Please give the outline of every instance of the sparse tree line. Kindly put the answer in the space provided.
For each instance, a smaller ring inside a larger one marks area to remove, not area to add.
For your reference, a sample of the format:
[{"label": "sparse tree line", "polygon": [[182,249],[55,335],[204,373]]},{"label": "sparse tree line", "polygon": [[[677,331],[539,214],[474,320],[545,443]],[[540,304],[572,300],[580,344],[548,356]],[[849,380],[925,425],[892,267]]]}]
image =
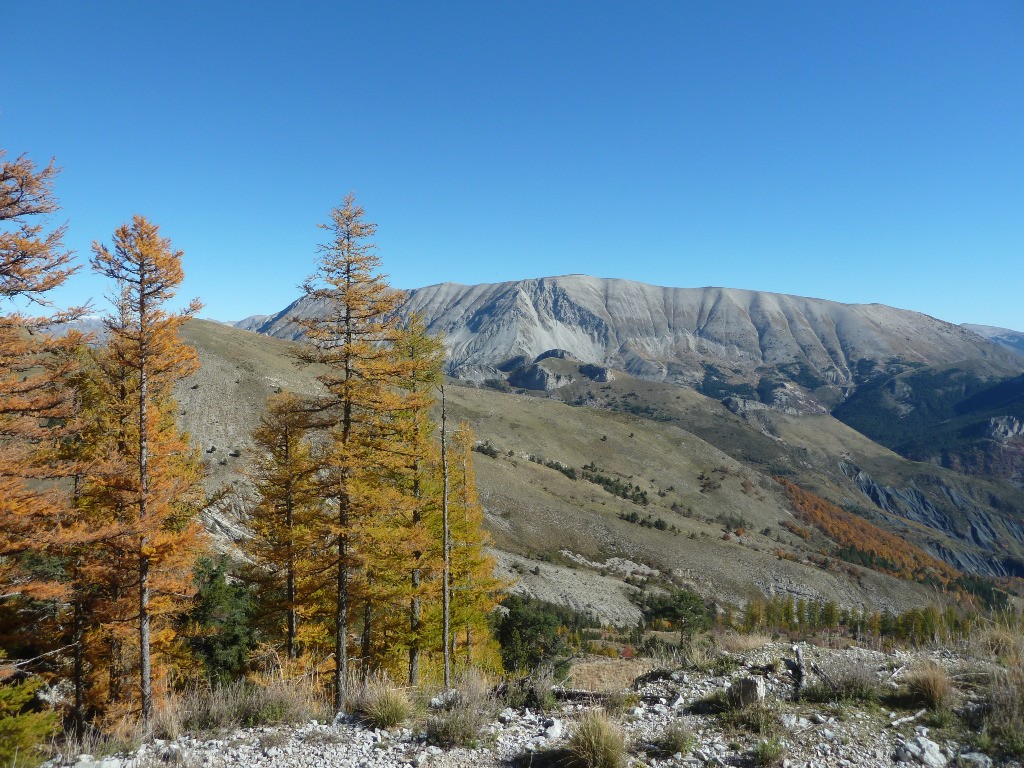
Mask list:
[{"label": "sparse tree line", "polygon": [[[106,342],[99,346],[78,332],[49,332],[84,315],[85,308],[55,311],[47,296],[78,269],[63,242],[65,226],[47,227],[58,208],[52,187],[58,169],[0,155],[0,715],[5,737],[27,745],[53,727],[59,713],[35,711],[31,694],[44,682],[56,687],[66,727],[78,731],[132,717],[148,725],[164,696],[217,674],[244,675],[254,645],[278,659],[282,675],[315,670],[336,712],[346,709],[346,684],[352,674],[384,673],[413,685],[428,677],[449,684],[455,666],[501,664],[487,621],[502,591],[487,554],[472,462],[473,437],[466,423],[450,428],[443,403],[442,346],[417,317],[403,324],[393,313],[403,296],[381,277],[372,239],[375,229],[350,195],[331,214],[316,270],[302,288],[327,309],[321,317],[302,320],[308,341],[298,354],[300,364],[317,365],[323,395],[303,398],[285,391],[272,395],[253,439],[258,447],[250,472],[257,498],[239,565],[215,560],[199,516],[206,503],[199,453],[177,426],[173,386],[198,368],[196,352],[181,341],[178,329],[201,308],[195,300],[180,312],[168,309],[183,279],[181,255],[150,221],[138,215],[115,231],[110,245],[94,242],[90,267],[110,282]],[[442,400],[440,431],[432,416],[438,391]]]}]

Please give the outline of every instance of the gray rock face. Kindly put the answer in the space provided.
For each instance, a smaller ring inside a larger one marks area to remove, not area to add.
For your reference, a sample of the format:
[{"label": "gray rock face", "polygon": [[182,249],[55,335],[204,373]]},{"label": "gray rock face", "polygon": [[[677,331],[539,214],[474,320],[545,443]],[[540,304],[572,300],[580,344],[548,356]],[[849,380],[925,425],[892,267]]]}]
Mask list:
[{"label": "gray rock face", "polygon": [[[867,472],[847,462],[840,462],[840,469],[853,480],[864,495],[895,524],[908,520],[922,524],[954,540],[964,542],[966,547],[954,549],[929,541],[917,541],[924,550],[963,571],[997,577],[1017,576],[1018,564],[993,556],[998,540],[1011,538],[1024,544],[1024,527],[1007,517],[994,518],[991,512],[935,477],[932,491],[943,494],[948,504],[943,510],[938,509],[919,488],[882,485]],[[950,511],[959,518],[959,524],[950,516]]]},{"label": "gray rock face", "polygon": [[[970,330],[913,312],[877,305],[850,305],[816,299],[727,288],[665,288],[624,280],[574,275],[471,286],[444,283],[410,291],[401,313],[421,312],[431,332],[443,332],[448,350],[448,371],[458,376],[465,367],[500,366],[519,355],[531,360],[550,350],[558,350],[582,362],[624,370],[636,376],[688,385],[701,383],[710,367],[735,381],[757,386],[767,367],[811,390],[822,385],[842,389],[858,383],[861,369],[882,373],[893,365],[928,364],[1011,354]],[[302,335],[293,318],[314,315],[322,309],[314,302],[302,299],[262,322],[247,320],[246,327],[281,338],[294,339]]]},{"label": "gray rock face", "polygon": [[1004,416],[990,419],[989,430],[989,437],[997,441],[1005,442],[1015,438],[1024,437],[1024,423],[1013,416]]},{"label": "gray rock face", "polygon": [[968,752],[960,755],[958,759],[958,765],[964,768],[991,768],[993,764],[992,759],[983,753],[975,752]]},{"label": "gray rock face", "polygon": [[574,378],[551,370],[539,364],[535,364],[517,370],[508,377],[508,383],[513,386],[533,390],[552,391],[573,382]]}]

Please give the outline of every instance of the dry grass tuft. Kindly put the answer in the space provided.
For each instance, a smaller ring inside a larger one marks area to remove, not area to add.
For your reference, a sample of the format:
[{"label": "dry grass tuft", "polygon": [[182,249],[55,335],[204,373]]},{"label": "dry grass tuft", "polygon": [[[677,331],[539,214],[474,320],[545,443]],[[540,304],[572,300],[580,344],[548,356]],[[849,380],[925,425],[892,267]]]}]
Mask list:
[{"label": "dry grass tuft", "polygon": [[982,656],[997,659],[1008,664],[1024,664],[1024,635],[1000,623],[996,623],[977,633],[976,642],[982,652]]},{"label": "dry grass tuft", "polygon": [[877,701],[879,688],[877,675],[870,667],[853,660],[844,660],[825,671],[825,677],[819,676],[819,681],[803,689],[803,695],[807,700],[825,703],[868,703]]},{"label": "dry grass tuft", "polygon": [[637,706],[640,702],[640,698],[635,692],[619,690],[611,692],[605,697],[604,708],[607,713],[613,716],[621,716],[629,710]]},{"label": "dry grass tuft", "polygon": [[358,689],[353,701],[353,708],[370,726],[380,729],[390,729],[398,726],[409,720],[413,713],[413,706],[404,690],[394,687],[387,678],[371,678]]},{"label": "dry grass tuft", "polygon": [[206,688],[195,688],[176,697],[176,712],[168,715],[168,722],[174,722],[180,730],[192,732],[210,732],[247,726],[289,723],[299,723],[326,717],[330,709],[321,692],[311,684],[308,678],[285,679],[274,677],[255,682],[245,680]]},{"label": "dry grass tuft", "polygon": [[100,758],[123,754],[133,754],[145,740],[143,727],[135,720],[125,718],[112,725],[106,732],[88,725],[81,736],[75,737],[69,733],[62,741],[52,743],[51,754],[58,764],[72,764],[76,762],[79,755],[85,754]]},{"label": "dry grass tuft", "polygon": [[591,710],[581,717],[568,743],[568,748],[575,764],[583,768],[621,768],[625,762],[625,741],[621,728],[608,718],[607,714],[601,710]]},{"label": "dry grass tuft", "polygon": [[934,662],[930,661],[910,671],[906,677],[906,684],[911,697],[916,701],[932,710],[939,710],[945,708],[953,691],[953,685],[947,670]]},{"label": "dry grass tuft", "polygon": [[718,713],[718,718],[725,727],[761,735],[769,735],[777,733],[781,727],[779,712],[777,706],[765,702],[749,705],[745,707],[737,707],[730,702],[725,710]]},{"label": "dry grass tuft", "polygon": [[985,728],[996,740],[1004,751],[1016,757],[1024,757],[1024,663],[1018,662],[1007,666],[994,675],[986,693],[988,713],[986,719]]},{"label": "dry grass tuft", "polygon": [[725,632],[718,636],[717,641],[720,648],[730,653],[748,653],[762,647],[771,642],[771,638],[766,635],[758,633],[742,634],[731,630]]},{"label": "dry grass tuft", "polygon": [[657,666],[676,668],[673,663],[657,664],[650,658],[616,659],[602,659],[588,658],[587,660],[574,663],[571,667],[567,687],[594,692],[605,693],[628,688],[635,679],[649,672]]},{"label": "dry grass tuft", "polygon": [[710,671],[714,666],[719,654],[712,638],[706,635],[695,635],[689,639],[682,649],[683,658],[687,666],[698,671]]}]

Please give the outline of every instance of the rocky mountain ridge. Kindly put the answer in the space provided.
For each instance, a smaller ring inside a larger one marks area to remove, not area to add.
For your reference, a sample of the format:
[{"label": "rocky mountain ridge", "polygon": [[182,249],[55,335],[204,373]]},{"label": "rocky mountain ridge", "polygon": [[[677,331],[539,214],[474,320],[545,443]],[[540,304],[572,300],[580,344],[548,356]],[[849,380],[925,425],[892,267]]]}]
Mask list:
[{"label": "rocky mountain ridge", "polygon": [[[569,275],[471,286],[443,283],[409,291],[401,314],[421,313],[432,333],[443,333],[448,349],[448,373],[471,380],[503,379],[516,370],[516,359],[532,361],[550,350],[562,350],[583,363],[623,370],[634,376],[770,402],[777,390],[794,383],[828,408],[861,383],[902,370],[972,358],[990,359],[1024,372],[1021,357],[972,331],[919,313],[876,304],[858,305],[780,294],[717,287],[695,288],[660,287],[628,280]],[[286,340],[301,338],[301,329],[293,319],[318,313],[316,302],[302,298],[272,316],[254,316],[235,325]]]},{"label": "rocky mountain ridge", "polygon": [[987,339],[1003,346],[1023,355],[1024,355],[1024,333],[1009,329],[983,325],[965,323],[961,326],[972,331]]}]

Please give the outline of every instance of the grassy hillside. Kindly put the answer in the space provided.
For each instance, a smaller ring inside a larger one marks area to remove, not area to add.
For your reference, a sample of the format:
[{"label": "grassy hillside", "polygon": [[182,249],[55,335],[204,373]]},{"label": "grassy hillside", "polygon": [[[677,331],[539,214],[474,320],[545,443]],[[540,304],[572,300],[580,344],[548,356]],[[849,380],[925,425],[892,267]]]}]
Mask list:
[{"label": "grassy hillside", "polygon": [[[840,503],[858,494],[862,507],[871,504],[839,465],[845,459],[889,479],[884,463],[910,464],[829,417],[796,417],[767,411],[762,419],[745,419],[693,391],[620,376],[605,384],[575,382],[557,392],[570,403],[448,382],[450,417],[470,422],[484,451],[476,454],[481,496],[503,570],[526,588],[584,608],[628,610],[628,582],[647,577],[692,585],[705,594],[740,603],[757,594],[788,594],[809,599],[834,599],[844,604],[899,609],[932,601],[935,592],[924,586],[854,565],[838,567],[821,563],[819,551],[831,552],[839,545],[818,530],[806,538],[792,530],[796,521],[792,501],[773,476],[785,476]],[[247,503],[243,473],[253,447],[248,436],[258,420],[267,396],[282,387],[301,392],[316,392],[315,371],[295,367],[291,343],[198,320],[188,325],[184,335],[199,350],[202,369],[179,389],[182,420],[204,452],[210,492],[227,489],[208,516],[209,525],[227,536],[240,535]],[[918,523],[905,521],[952,548],[968,546]]]},{"label": "grassy hillside", "polygon": [[[531,393],[584,407],[606,409],[665,425],[674,425],[696,436],[749,467],[769,476],[786,478],[901,535],[913,535],[928,552],[968,571],[1008,575],[1021,573],[1020,559],[1024,549],[1024,493],[1012,485],[992,478],[972,477],[931,464],[909,461],[825,413],[797,415],[760,407],[732,412],[726,405],[684,388],[637,379],[618,373],[609,382],[595,382],[579,375],[571,382],[549,393]],[[562,360],[564,378],[572,361]]]}]

